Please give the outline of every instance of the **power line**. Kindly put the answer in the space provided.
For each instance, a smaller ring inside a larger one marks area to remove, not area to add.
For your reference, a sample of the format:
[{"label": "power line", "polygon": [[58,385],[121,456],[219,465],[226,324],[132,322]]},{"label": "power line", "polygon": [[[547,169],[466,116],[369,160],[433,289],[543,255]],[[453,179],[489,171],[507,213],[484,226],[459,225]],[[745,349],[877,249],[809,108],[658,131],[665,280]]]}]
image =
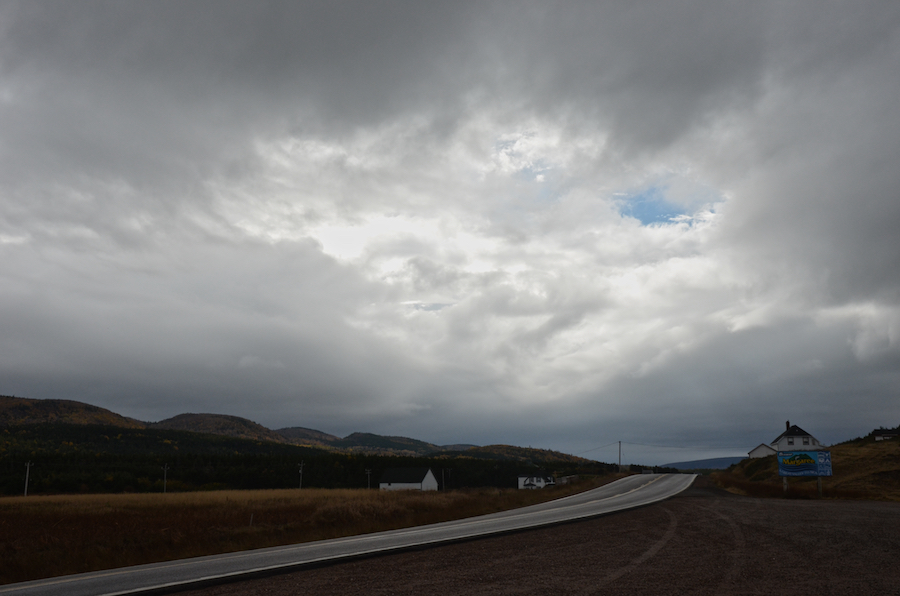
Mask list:
[{"label": "power line", "polygon": [[[624,451],[623,446],[627,445],[631,446],[648,448],[652,450],[688,450],[696,452],[721,452],[725,450],[731,450],[734,448],[729,448],[702,446],[682,446],[660,445],[632,442],[620,441],[617,441],[596,447],[574,454],[579,455],[618,445],[618,467],[621,472]],[[636,449],[637,457],[645,457],[654,452],[650,451]]]},{"label": "power line", "polygon": [[731,448],[714,447],[704,446],[674,446],[658,445],[639,443],[632,443],[623,441],[623,442],[631,445],[655,448],[668,449],[680,449],[700,451],[717,451],[731,449]]},{"label": "power line", "polygon": [[677,449],[701,451],[716,451],[732,449],[728,447],[691,446],[679,446],[659,445],[622,441],[615,441],[604,445],[573,454],[575,455],[580,455],[615,445],[619,444],[654,448],[663,449]]},{"label": "power line", "polygon": [[608,447],[619,443],[619,441],[614,441],[614,442],[601,446],[590,449],[574,454],[575,455],[580,455],[586,453],[587,453]]}]

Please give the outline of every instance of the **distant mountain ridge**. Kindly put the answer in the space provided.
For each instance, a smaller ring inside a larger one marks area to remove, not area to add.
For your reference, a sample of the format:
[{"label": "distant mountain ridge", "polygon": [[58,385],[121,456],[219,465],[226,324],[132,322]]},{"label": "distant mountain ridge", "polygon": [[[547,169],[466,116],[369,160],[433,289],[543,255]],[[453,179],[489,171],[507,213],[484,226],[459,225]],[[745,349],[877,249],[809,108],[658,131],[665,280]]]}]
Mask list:
[{"label": "distant mountain ridge", "polygon": [[371,433],[355,432],[343,438],[316,430],[302,427],[292,427],[273,430],[245,418],[228,415],[204,413],[185,413],[157,422],[144,422],[119,415],[100,407],[69,400],[47,400],[0,396],[0,428],[14,425],[57,424],[98,425],[127,428],[183,431],[279,444],[286,444],[338,451],[393,456],[428,457],[454,457],[461,456],[477,459],[511,460],[526,463],[543,463],[577,464],[591,461],[583,458],[549,450],[500,445],[480,446],[466,444],[440,445],[402,436],[384,436]]},{"label": "distant mountain ridge", "polygon": [[125,417],[103,408],[71,400],[34,399],[0,395],[0,427],[19,425],[42,424],[70,424],[87,425],[92,424],[126,428],[140,428],[184,431],[260,441],[384,455],[424,456],[434,452],[468,449],[474,445],[457,445],[441,446],[411,438],[395,436],[383,436],[371,433],[356,432],[343,438],[320,431],[301,427],[292,427],[273,430],[243,417],[206,413],[185,413],[157,422],[145,422]]},{"label": "distant mountain ridge", "polygon": [[664,464],[662,467],[674,468],[680,470],[720,469],[725,469],[734,464],[738,463],[747,458],[746,456],[742,457],[739,456],[735,457],[726,457],[687,461]]}]

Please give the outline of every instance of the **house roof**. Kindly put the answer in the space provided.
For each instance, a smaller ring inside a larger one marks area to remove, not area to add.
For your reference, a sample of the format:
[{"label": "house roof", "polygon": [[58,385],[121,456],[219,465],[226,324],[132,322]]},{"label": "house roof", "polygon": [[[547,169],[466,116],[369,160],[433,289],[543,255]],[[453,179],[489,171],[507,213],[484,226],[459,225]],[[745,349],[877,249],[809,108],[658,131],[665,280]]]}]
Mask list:
[{"label": "house roof", "polygon": [[424,467],[422,468],[390,468],[385,470],[380,479],[380,483],[419,483],[423,482],[431,468]]},{"label": "house roof", "polygon": [[752,449],[748,453],[748,454],[753,452],[757,450],[758,449],[763,448],[774,453],[777,451],[768,444],[762,443]]},{"label": "house roof", "polygon": [[784,432],[774,439],[771,443],[774,444],[778,442],[785,437],[800,437],[804,436],[813,437],[811,435],[796,425],[792,425]]}]

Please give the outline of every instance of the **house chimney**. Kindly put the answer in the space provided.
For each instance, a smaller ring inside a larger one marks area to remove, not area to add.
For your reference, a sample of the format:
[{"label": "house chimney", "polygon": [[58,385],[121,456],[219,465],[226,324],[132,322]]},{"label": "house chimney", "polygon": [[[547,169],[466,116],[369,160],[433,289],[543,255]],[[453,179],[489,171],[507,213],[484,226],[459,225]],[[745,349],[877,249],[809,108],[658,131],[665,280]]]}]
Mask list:
[{"label": "house chimney", "polygon": [[790,429],[790,424],[789,420],[787,421],[786,422],[786,431]]}]

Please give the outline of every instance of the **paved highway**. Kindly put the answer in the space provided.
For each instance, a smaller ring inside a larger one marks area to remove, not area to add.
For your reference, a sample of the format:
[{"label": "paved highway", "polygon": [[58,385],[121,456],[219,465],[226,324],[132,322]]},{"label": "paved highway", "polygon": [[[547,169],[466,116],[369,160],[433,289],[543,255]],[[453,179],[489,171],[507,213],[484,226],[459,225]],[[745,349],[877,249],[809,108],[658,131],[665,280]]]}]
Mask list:
[{"label": "paved highway", "polygon": [[0,586],[1,596],[108,596],[130,594],[224,580],[244,575],[278,571],[308,565],[427,545],[531,528],[588,518],[646,505],[667,499],[689,488],[695,475],[644,475],[628,477],[596,489],[546,503],[509,511],[442,523],[344,538],[151,564]]}]

